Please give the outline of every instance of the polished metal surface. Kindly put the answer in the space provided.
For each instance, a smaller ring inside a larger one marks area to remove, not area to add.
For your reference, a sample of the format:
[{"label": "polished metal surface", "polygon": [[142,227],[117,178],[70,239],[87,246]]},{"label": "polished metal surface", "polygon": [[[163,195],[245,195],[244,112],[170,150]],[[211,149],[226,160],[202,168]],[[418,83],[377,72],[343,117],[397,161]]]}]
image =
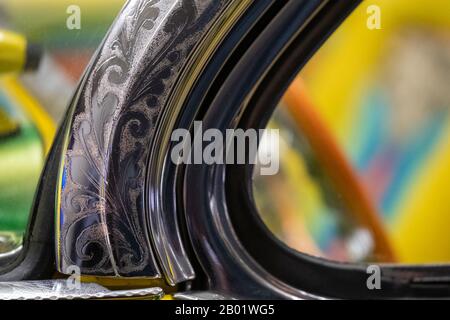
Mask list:
[{"label": "polished metal surface", "polygon": [[161,112],[158,125],[154,134],[154,139],[148,162],[147,183],[148,202],[151,214],[152,237],[161,247],[165,246],[169,250],[177,249],[175,253],[181,251],[172,244],[176,241],[169,242],[170,246],[166,244],[166,239],[178,237],[181,242],[180,233],[173,228],[178,226],[176,221],[185,209],[179,206],[181,200],[176,189],[176,180],[177,168],[173,168],[173,163],[169,156],[172,143],[171,134],[177,127],[177,117],[190,90],[208,62],[211,55],[222,42],[232,27],[235,26],[236,22],[249,7],[253,1],[250,0],[229,1],[221,15],[217,17],[193,52],[188,63],[174,85],[170,100]]},{"label": "polished metal surface", "polygon": [[235,300],[235,299],[229,296],[225,296],[221,294],[209,291],[190,291],[186,292],[182,292],[174,294],[173,296],[175,300],[189,300],[193,301],[210,300]]},{"label": "polished metal surface", "polygon": [[61,161],[60,186],[58,191],[57,222],[58,245],[57,252],[58,268],[63,273],[70,264],[79,266],[83,274],[125,277],[165,277],[171,285],[193,278],[195,274],[179,236],[178,222],[176,216],[151,202],[145,193],[146,162],[159,113],[169,97],[170,92],[189,56],[210,25],[225,6],[228,1],[174,0],[155,1],[145,0],[135,0],[127,3],[110,30],[86,74],[71,107],[72,121],[65,141],[66,149]]},{"label": "polished metal surface", "polygon": [[122,290],[112,291],[94,283],[79,283],[79,286],[72,285],[66,280],[41,280],[39,281],[0,282],[0,300],[53,300],[92,299],[116,299],[123,298],[138,299],[161,299],[164,294],[161,288],[149,288],[130,290]]}]

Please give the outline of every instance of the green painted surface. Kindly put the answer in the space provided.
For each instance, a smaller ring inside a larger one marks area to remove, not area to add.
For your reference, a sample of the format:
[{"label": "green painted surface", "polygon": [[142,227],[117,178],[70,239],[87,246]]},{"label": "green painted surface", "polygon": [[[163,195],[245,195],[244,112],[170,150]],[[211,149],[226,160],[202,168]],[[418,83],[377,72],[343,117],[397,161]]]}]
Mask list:
[{"label": "green painted surface", "polygon": [[[0,7],[7,15],[9,21],[16,31],[24,34],[29,40],[40,44],[47,48],[54,49],[62,49],[66,50],[97,47],[98,43],[102,40],[115,17],[118,13],[126,0],[15,0],[4,0],[0,5]],[[77,6],[80,10],[80,29],[68,29],[67,22],[72,16],[70,6]]]},{"label": "green painted surface", "polygon": [[4,137],[0,137],[0,232],[11,231],[22,233],[26,227],[36,187],[44,161],[43,146],[41,139],[37,130],[26,118],[15,103],[9,99],[7,95],[0,91],[0,108],[8,113],[13,119],[19,123],[19,131],[11,135]]}]

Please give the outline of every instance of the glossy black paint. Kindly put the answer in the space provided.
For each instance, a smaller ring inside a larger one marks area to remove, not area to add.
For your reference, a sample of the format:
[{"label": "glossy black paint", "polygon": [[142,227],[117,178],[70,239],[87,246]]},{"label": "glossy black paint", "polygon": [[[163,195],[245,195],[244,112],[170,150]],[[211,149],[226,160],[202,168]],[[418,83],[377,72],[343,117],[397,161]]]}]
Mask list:
[{"label": "glossy black paint", "polygon": [[[448,283],[449,268],[441,266],[430,267],[382,266],[382,290],[369,290],[366,284],[368,276],[365,265],[341,264],[308,256],[290,249],[274,237],[261,220],[254,204],[252,193],[252,166],[191,166],[186,167],[184,186],[184,198],[186,219],[195,250],[209,279],[208,288],[225,295],[263,298],[269,295],[273,297],[288,296],[302,298],[315,298],[319,297],[344,298],[448,297],[450,293]],[[202,118],[204,130],[218,128],[223,131],[228,128],[241,127],[264,128],[282,94],[298,71],[321,44],[360,1],[322,1],[323,6],[314,15],[305,8],[301,9],[298,1],[291,1],[251,45],[220,87]],[[302,25],[301,15],[306,11],[311,20]]]},{"label": "glossy black paint", "polygon": [[[190,236],[195,250],[209,279],[209,286],[211,290],[227,295],[250,298],[312,298],[310,294],[306,293],[300,288],[295,288],[281,281],[268,272],[251,257],[236,237],[226,209],[224,165],[208,166],[191,165],[186,167],[184,196],[185,212]],[[239,118],[243,102],[251,89],[280,52],[290,40],[322,5],[323,1],[287,1],[272,17],[268,24],[262,26],[250,45],[236,63],[225,81],[220,84],[219,90],[202,118],[204,129],[217,128],[223,132],[228,128],[234,128]],[[268,38],[264,38],[264,32],[272,35],[271,41],[267,42]],[[246,72],[239,71],[244,64]],[[194,189],[189,187],[192,185],[199,186]],[[238,189],[234,189],[234,193],[239,193]]]}]

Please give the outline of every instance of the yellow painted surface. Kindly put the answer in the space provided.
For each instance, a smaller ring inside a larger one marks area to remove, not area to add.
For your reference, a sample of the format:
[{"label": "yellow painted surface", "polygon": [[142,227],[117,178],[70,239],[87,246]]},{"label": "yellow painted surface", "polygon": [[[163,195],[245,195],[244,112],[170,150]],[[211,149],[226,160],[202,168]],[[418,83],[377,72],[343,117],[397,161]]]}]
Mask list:
[{"label": "yellow painted surface", "polygon": [[[347,130],[351,122],[353,113],[357,105],[356,101],[359,97],[353,95],[355,83],[365,84],[364,76],[374,72],[375,62],[381,57],[389,38],[397,31],[412,25],[425,25],[429,27],[450,28],[449,14],[450,10],[450,1],[444,0],[433,0],[432,4],[426,0],[373,0],[363,2],[339,28],[307,65],[302,72],[302,76],[308,88],[311,98],[318,107],[318,111],[327,125],[341,142],[345,141]],[[368,19],[367,8],[371,5],[378,5],[381,10],[381,30],[369,30],[366,24]]]},{"label": "yellow painted surface", "polygon": [[18,72],[22,70],[25,65],[26,55],[26,51],[27,43],[25,38],[18,34],[14,33],[4,30],[0,29],[0,73],[14,72]]},{"label": "yellow painted surface", "polygon": [[[365,77],[376,72],[376,63],[382,56],[390,37],[406,28],[417,26],[439,31],[443,29],[450,30],[450,0],[373,0],[363,2],[326,43],[307,65],[301,73],[312,99],[317,106],[317,110],[324,122],[342,146],[351,142],[349,132],[355,112],[357,112],[359,96],[355,96],[354,92],[363,92],[364,86],[369,85]],[[450,262],[450,237],[449,233],[450,223],[450,129],[448,129],[434,153],[428,157],[427,163],[422,166],[421,171],[414,181],[403,201],[396,210],[394,223],[389,229],[399,261],[407,263]],[[368,15],[367,10],[370,5],[378,5],[381,10],[381,30],[369,30],[366,25]],[[354,88],[357,83],[361,88]],[[350,136],[358,134],[354,131]]]},{"label": "yellow painted surface", "polygon": [[51,147],[56,130],[55,123],[49,115],[36,99],[34,99],[18,81],[15,77],[9,76],[0,80],[0,84],[21,106],[38,130],[44,143],[45,153],[47,153]]},{"label": "yellow painted surface", "polygon": [[450,179],[450,120],[445,135],[449,139],[443,139],[433,155],[429,159],[419,176],[414,187],[406,197],[408,198],[399,209],[400,214],[392,227],[392,235],[400,260],[405,263],[450,262],[450,189],[449,185]]}]

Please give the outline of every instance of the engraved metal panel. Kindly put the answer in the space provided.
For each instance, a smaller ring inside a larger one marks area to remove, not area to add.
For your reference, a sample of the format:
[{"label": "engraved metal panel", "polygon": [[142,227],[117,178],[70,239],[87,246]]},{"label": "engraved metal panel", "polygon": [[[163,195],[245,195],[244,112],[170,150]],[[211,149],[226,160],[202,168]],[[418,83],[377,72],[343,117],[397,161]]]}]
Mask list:
[{"label": "engraved metal panel", "polygon": [[[107,276],[142,277],[160,277],[164,274],[171,284],[193,278],[194,272],[184,250],[179,236],[165,235],[164,247],[154,244],[148,216],[152,212],[145,207],[144,191],[147,161],[157,118],[189,55],[215,18],[225,6],[226,1],[200,0],[135,0],[127,3],[113,25],[87,71],[71,106],[71,123],[67,132],[65,152],[61,161],[60,184],[57,207],[57,250],[58,268],[63,273],[69,265],[79,265],[83,274]],[[179,229],[175,218],[170,230]],[[174,253],[166,249],[172,245],[178,249]]]}]

